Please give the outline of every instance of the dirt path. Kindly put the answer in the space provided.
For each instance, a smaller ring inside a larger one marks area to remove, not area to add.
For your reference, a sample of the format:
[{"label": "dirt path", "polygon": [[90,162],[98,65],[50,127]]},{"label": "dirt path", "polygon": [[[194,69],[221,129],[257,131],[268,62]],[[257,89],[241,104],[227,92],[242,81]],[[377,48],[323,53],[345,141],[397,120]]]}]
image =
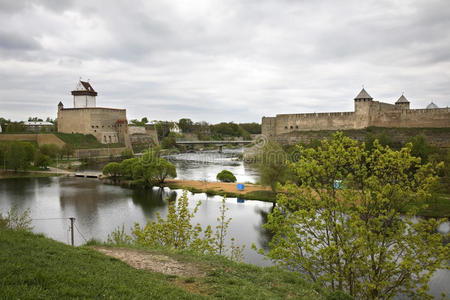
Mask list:
[{"label": "dirt path", "polygon": [[91,248],[102,253],[120,260],[137,269],[141,269],[153,272],[159,272],[168,275],[174,275],[188,277],[194,276],[195,277],[204,276],[205,272],[196,265],[184,262],[180,262],[164,255],[154,254],[146,251],[133,249],[101,247],[96,246]]},{"label": "dirt path", "polygon": [[255,191],[265,190],[270,191],[270,187],[263,186],[254,184],[245,184],[245,188],[244,191],[239,191],[237,188],[237,183],[213,182],[209,182],[193,180],[184,180],[170,179],[166,179],[166,183],[171,184],[175,184],[181,187],[185,186],[195,188],[203,191],[204,192],[209,189],[217,191],[222,191],[230,193],[234,193],[243,194],[250,192]]}]

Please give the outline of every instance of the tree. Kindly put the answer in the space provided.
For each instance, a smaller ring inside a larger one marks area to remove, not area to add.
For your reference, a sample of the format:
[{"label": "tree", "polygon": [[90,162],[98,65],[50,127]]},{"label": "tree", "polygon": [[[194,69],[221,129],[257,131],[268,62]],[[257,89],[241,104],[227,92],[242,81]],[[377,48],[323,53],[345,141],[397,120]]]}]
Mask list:
[{"label": "tree", "polygon": [[36,117],[29,117],[28,120],[30,122],[42,122],[43,120],[43,119]]},{"label": "tree", "polygon": [[137,163],[140,160],[137,158],[131,158],[123,160],[120,164],[120,172],[121,176],[123,176],[128,179],[132,179],[133,177],[133,165]]},{"label": "tree", "polygon": [[36,156],[35,165],[36,166],[46,169],[47,167],[53,163],[52,159],[47,155],[40,153],[39,152]]},{"label": "tree", "polygon": [[161,186],[164,182],[166,178],[170,177],[171,178],[175,178],[177,175],[176,169],[174,165],[166,160],[162,158],[158,158],[160,159],[154,161],[148,168],[148,174],[153,178],[152,181],[156,182],[154,183]]},{"label": "tree", "polygon": [[343,290],[358,299],[391,299],[399,292],[412,297],[426,298],[427,282],[436,269],[444,266],[449,256],[450,245],[443,245],[441,236],[436,230],[440,223],[433,219],[412,221],[419,203],[430,196],[429,189],[437,179],[430,164],[422,165],[419,160],[411,155],[411,143],[397,152],[375,141],[373,151],[369,152],[357,142],[337,133],[330,141],[324,140],[317,150],[298,147],[300,158],[289,166],[301,183],[301,187],[287,183],[277,198],[278,204],[268,218],[268,222],[264,227],[274,233],[270,246],[269,257],[283,265],[305,274],[312,280],[335,290]]},{"label": "tree", "polygon": [[273,192],[276,192],[278,183],[284,183],[287,178],[288,170],[288,157],[286,153],[280,145],[274,142],[269,142],[262,148],[261,155],[261,159],[259,163],[260,180],[262,184],[270,186]]},{"label": "tree", "polygon": [[74,151],[71,145],[69,144],[64,144],[61,149],[61,156],[66,156],[67,158],[68,159],[72,154],[73,156]]},{"label": "tree", "polygon": [[117,177],[120,176],[120,167],[119,163],[115,162],[111,162],[104,166],[102,173],[113,178],[113,180],[116,180]]},{"label": "tree", "polygon": [[55,144],[45,144],[41,146],[40,145],[39,151],[43,154],[48,156],[53,159],[54,159],[58,156],[60,156],[61,151],[59,147]]},{"label": "tree", "polygon": [[26,131],[26,127],[23,122],[11,122],[7,123],[7,126],[5,131],[9,133],[17,133],[24,132]]},{"label": "tree", "polygon": [[167,149],[175,148],[176,146],[176,138],[175,133],[170,133],[168,136],[162,139],[161,144],[162,148]]},{"label": "tree", "polygon": [[123,159],[128,158],[132,158],[133,156],[133,151],[129,148],[127,148],[121,151],[121,156]]},{"label": "tree", "polygon": [[9,146],[7,152],[6,158],[7,166],[15,171],[17,171],[20,169],[24,170],[28,167],[29,163],[27,161],[26,155],[25,148],[22,143],[18,142],[12,142]]},{"label": "tree", "polygon": [[236,182],[236,178],[232,172],[227,170],[223,170],[217,174],[216,179],[222,182]]},{"label": "tree", "polygon": [[191,119],[187,118],[181,118],[178,123],[179,127],[183,133],[188,133],[192,132],[193,128],[193,124],[194,124]]},{"label": "tree", "polygon": [[424,135],[418,135],[414,137],[409,139],[408,142],[411,142],[412,144],[411,154],[416,157],[420,157],[422,161],[424,163],[428,162],[428,158],[431,154],[439,152],[437,148],[430,145],[426,139]]}]

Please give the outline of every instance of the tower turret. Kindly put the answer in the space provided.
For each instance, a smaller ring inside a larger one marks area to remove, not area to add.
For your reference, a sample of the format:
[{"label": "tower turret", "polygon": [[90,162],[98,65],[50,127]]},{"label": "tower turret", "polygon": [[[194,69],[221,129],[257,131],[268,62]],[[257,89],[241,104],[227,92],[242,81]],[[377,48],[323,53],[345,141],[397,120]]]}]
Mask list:
[{"label": "tower turret", "polygon": [[363,87],[362,89],[356,97],[354,98],[355,112],[361,112],[368,113],[368,110],[373,99],[367,92]]},{"label": "tower turret", "polygon": [[93,89],[89,82],[83,81],[80,80],[75,90],[74,89],[71,93],[74,97],[74,108],[79,108],[96,107],[96,97],[98,93]]},{"label": "tower turret", "polygon": [[406,109],[406,110],[410,109],[410,103],[403,94],[399,97],[399,98],[395,103],[396,108],[402,109]]}]

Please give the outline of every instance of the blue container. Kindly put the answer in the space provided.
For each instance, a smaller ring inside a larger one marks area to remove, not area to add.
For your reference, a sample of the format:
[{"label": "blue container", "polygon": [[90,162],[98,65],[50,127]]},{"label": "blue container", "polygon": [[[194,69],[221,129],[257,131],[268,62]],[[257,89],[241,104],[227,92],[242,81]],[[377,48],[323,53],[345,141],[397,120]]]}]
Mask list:
[{"label": "blue container", "polygon": [[237,203],[243,203],[246,201],[244,199],[238,198],[237,199]]},{"label": "blue container", "polygon": [[237,184],[237,189],[241,191],[243,191],[245,187],[244,184]]}]

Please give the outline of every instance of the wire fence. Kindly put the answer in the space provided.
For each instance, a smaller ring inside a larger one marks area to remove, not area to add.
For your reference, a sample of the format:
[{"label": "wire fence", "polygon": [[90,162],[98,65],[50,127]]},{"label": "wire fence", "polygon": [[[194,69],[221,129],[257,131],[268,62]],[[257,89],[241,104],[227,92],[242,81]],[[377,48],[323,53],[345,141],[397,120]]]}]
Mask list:
[{"label": "wire fence", "polygon": [[54,218],[33,218],[30,220],[35,221],[39,221],[60,220],[68,220],[70,221],[65,235],[66,235],[67,239],[67,244],[72,244],[70,245],[74,246],[74,228],[85,242],[86,242],[88,241],[82,233],[76,223],[76,218],[74,217],[56,217]]}]

